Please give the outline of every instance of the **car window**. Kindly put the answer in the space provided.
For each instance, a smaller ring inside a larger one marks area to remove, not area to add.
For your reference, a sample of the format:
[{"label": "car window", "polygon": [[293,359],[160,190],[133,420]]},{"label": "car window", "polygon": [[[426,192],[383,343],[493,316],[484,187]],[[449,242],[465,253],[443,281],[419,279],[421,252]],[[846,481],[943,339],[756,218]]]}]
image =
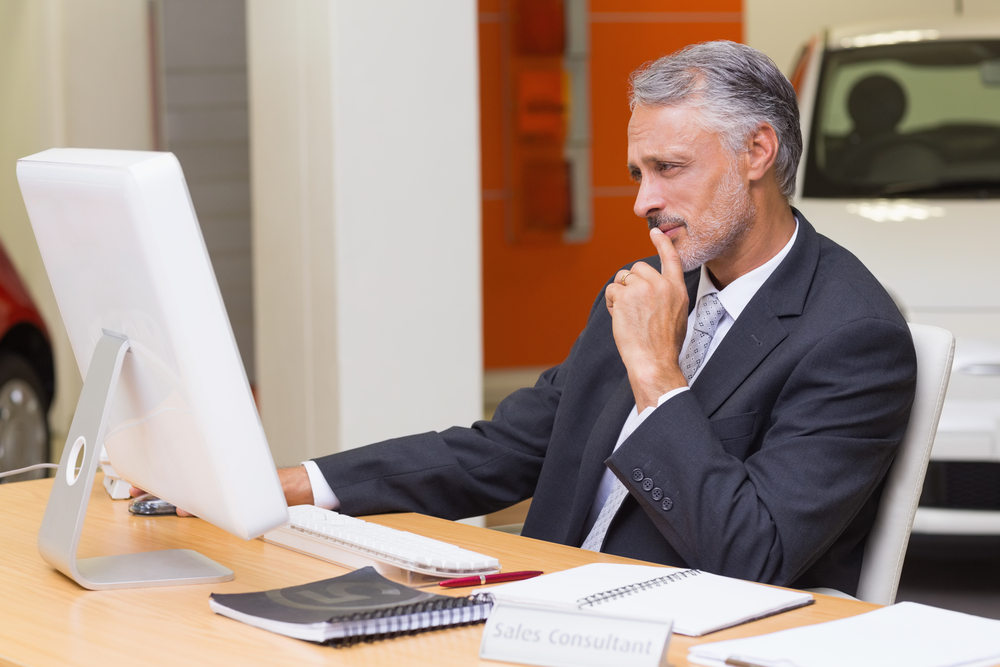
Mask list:
[{"label": "car window", "polygon": [[1000,197],[1000,40],[970,40],[966,41],[929,41],[827,51],[824,61],[810,139],[803,195],[815,197],[878,197],[903,196],[966,197]]}]

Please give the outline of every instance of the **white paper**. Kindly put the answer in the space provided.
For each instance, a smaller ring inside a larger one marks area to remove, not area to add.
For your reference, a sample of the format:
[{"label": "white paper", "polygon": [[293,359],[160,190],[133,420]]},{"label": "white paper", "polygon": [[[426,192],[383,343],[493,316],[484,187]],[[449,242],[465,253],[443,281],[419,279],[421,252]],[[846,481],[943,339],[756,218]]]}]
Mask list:
[{"label": "white paper", "polygon": [[1000,664],[1000,621],[945,610],[909,602],[901,603],[852,617],[750,638],[702,644],[690,648],[688,662],[711,667],[724,667],[726,658],[736,658],[746,662],[767,667],[885,667],[895,665],[910,667],[966,667]]}]

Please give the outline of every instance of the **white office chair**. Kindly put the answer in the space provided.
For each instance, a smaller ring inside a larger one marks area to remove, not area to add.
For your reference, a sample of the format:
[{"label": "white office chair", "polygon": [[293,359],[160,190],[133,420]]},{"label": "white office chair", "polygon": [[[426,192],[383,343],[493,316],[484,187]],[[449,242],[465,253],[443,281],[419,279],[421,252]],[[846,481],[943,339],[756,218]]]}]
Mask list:
[{"label": "white office chair", "polygon": [[[889,470],[874,524],[866,544],[857,594],[857,599],[885,605],[894,604],[904,558],[951,372],[955,344],[953,335],[944,329],[918,324],[910,324],[917,360],[916,392],[907,429],[896,456]],[[829,588],[818,588],[811,591],[843,597],[851,597]]]}]

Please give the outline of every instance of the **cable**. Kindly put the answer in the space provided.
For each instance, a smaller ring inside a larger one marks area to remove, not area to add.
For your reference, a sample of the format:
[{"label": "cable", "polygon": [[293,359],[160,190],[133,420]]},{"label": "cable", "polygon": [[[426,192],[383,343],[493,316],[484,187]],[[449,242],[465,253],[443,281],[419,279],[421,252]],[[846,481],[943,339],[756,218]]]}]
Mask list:
[{"label": "cable", "polygon": [[11,476],[28,472],[39,469],[51,468],[55,469],[59,468],[58,464],[48,463],[41,463],[10,471],[0,472],[0,478]]}]

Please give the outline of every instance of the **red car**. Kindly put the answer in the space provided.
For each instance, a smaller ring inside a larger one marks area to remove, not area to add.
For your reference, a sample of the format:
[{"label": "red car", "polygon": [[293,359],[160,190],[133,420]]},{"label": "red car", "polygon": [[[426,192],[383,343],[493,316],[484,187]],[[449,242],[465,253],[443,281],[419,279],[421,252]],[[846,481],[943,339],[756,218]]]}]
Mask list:
[{"label": "red car", "polygon": [[[47,416],[55,390],[53,356],[46,327],[37,309],[2,246],[0,246],[0,472],[12,470],[49,461],[49,433]],[[45,477],[45,470],[0,479],[3,482]]]}]

